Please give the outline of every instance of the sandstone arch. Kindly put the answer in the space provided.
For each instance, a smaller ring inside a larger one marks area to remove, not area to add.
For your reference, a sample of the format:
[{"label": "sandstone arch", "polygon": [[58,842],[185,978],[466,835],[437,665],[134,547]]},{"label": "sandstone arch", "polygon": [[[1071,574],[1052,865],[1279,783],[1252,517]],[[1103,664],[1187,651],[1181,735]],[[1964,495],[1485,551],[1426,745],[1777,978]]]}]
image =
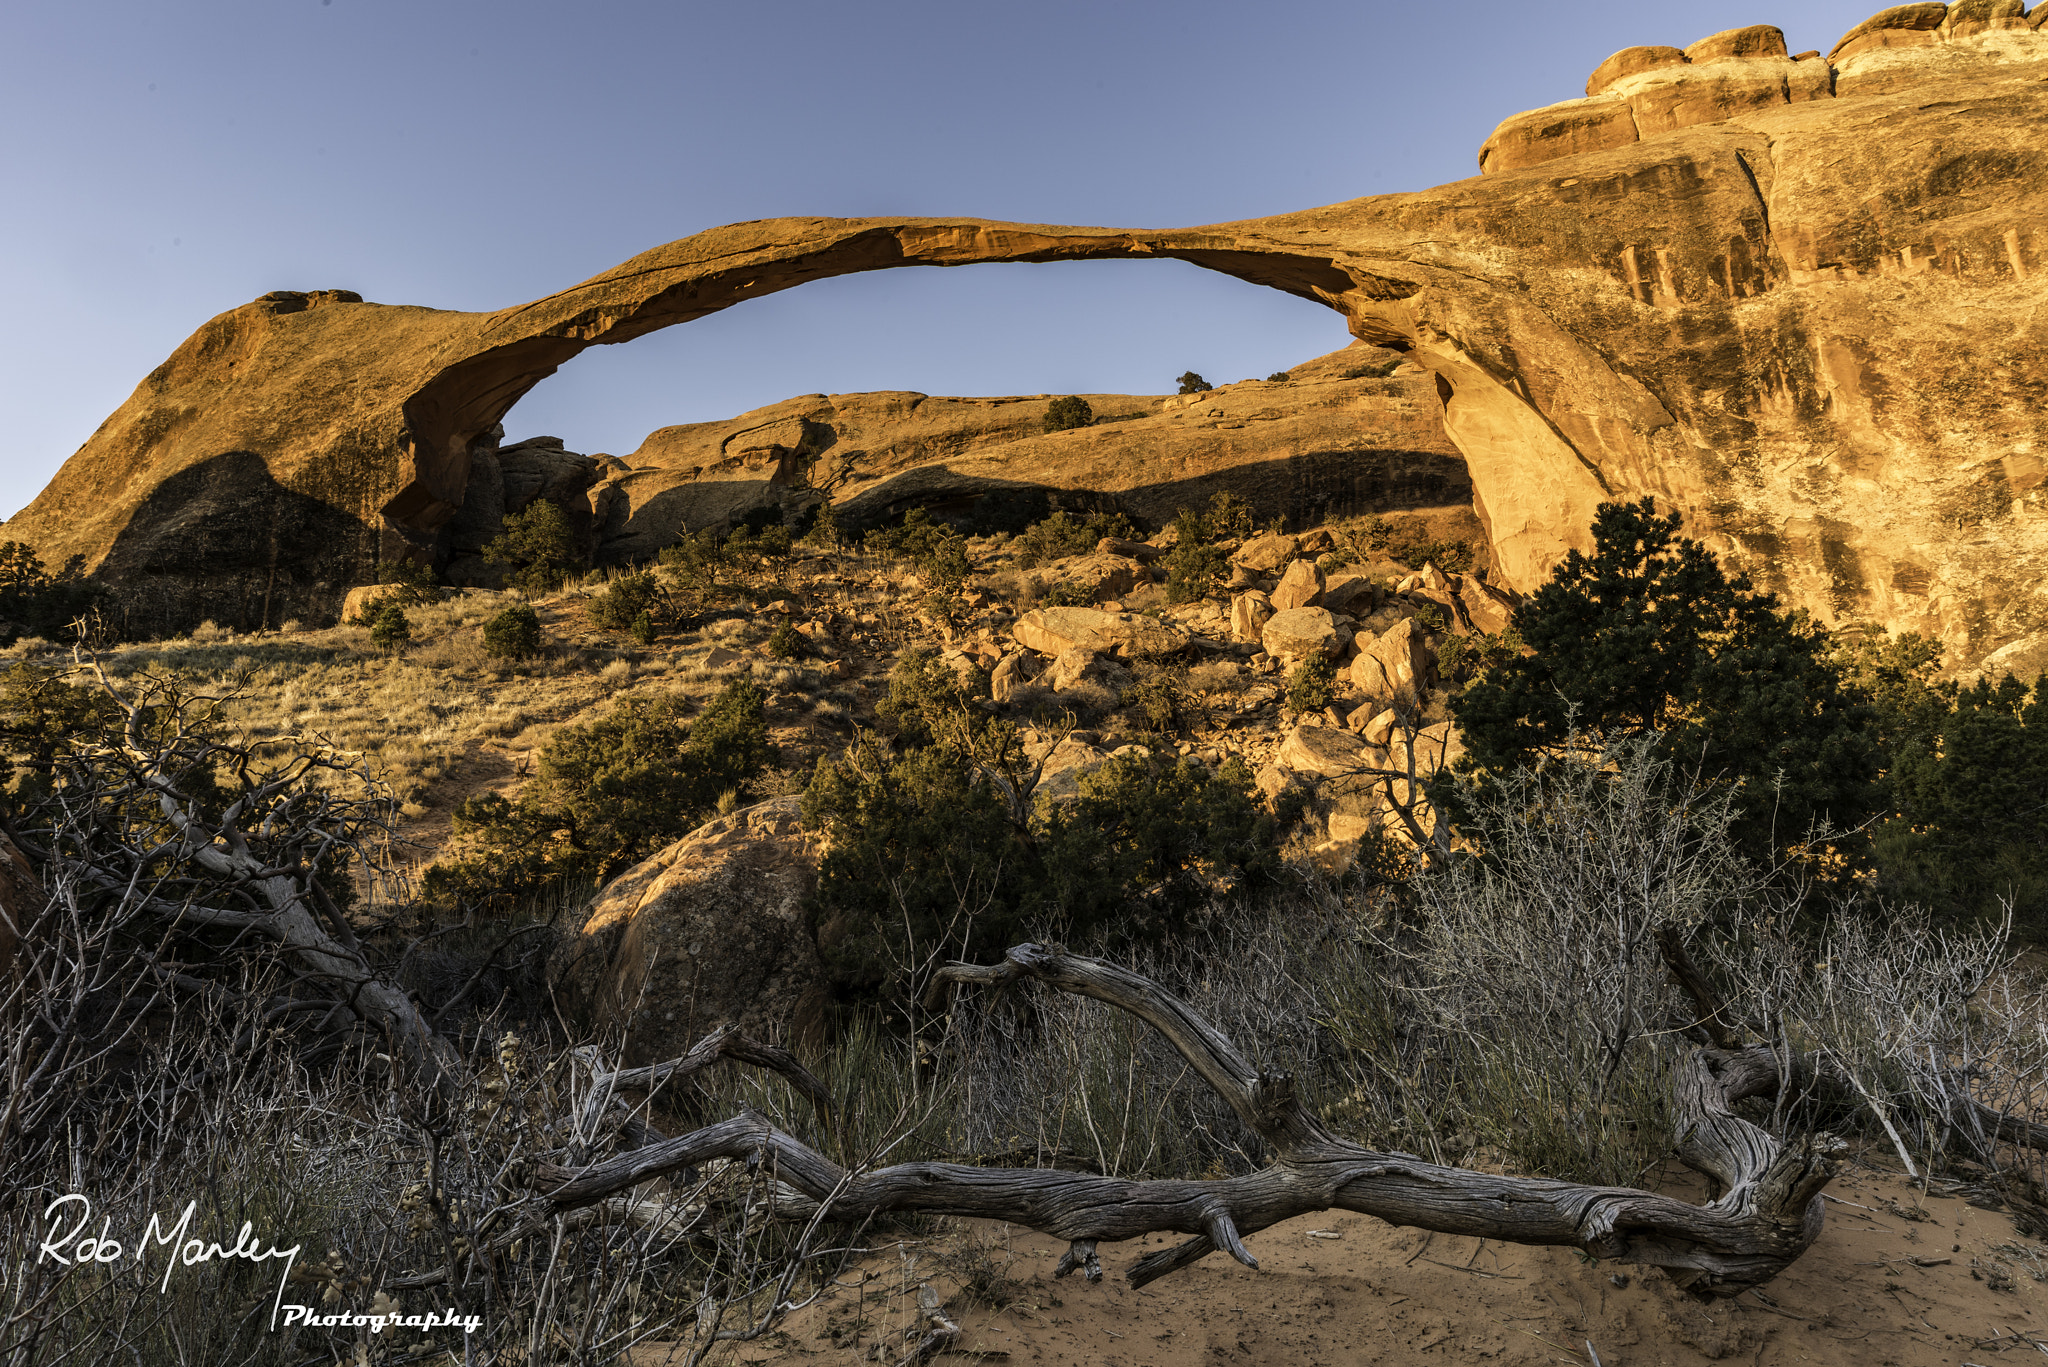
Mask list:
[{"label": "sandstone arch", "polygon": [[[150,610],[146,624],[329,612],[377,560],[426,539],[462,500],[470,440],[570,356],[827,275],[905,266],[1165,256],[1329,305],[1358,337],[1398,346],[1439,378],[1447,428],[1465,455],[1506,578],[1526,586],[1581,535],[1599,498],[1653,493],[1791,600],[1830,621],[1858,619],[1937,633],[1965,662],[2048,625],[2048,166],[2034,146],[2048,116],[2048,30],[2001,0],[1883,11],[1828,59],[1789,56],[1762,26],[1676,47],[1625,51],[1596,73],[1597,96],[1511,119],[1491,138],[1481,178],[1247,222],[1148,232],[948,219],[785,219],[733,225],[662,246],[572,288],[488,315],[366,304],[341,291],[271,295],[210,321],[149,377],[6,531],[58,563],[77,552]],[[245,501],[204,493],[172,509],[152,496],[176,476],[234,453],[253,453],[282,494],[329,509],[340,527],[222,574],[187,551],[193,533],[258,538]]]}]

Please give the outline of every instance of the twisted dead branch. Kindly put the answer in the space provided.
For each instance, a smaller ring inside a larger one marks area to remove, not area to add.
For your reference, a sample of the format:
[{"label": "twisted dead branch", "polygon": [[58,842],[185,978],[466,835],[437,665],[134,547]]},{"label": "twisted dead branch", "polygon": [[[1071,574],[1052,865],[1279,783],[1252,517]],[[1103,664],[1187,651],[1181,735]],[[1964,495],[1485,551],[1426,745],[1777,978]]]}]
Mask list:
[{"label": "twisted dead branch", "polygon": [[1335,1137],[1298,1101],[1291,1077],[1257,1071],[1209,1021],[1148,978],[1050,946],[1026,943],[992,967],[954,965],[942,971],[947,981],[997,987],[1028,979],[1128,1011],[1159,1031],[1191,1067],[1274,1152],[1263,1170],[1229,1179],[1136,1181],[1063,1171],[993,1169],[914,1161],[853,1175],[752,1111],[580,1170],[536,1163],[527,1179],[557,1215],[605,1200],[646,1180],[717,1158],[773,1161],[776,1178],[849,1220],[902,1211],[1005,1220],[1072,1242],[1059,1270],[1099,1275],[1096,1246],[1166,1230],[1190,1235],[1186,1243],[1139,1260],[1126,1274],[1132,1286],[1144,1285],[1221,1250],[1251,1268],[1259,1265],[1244,1238],[1292,1216],[1332,1209],[1360,1212],[1395,1224],[1527,1244],[1576,1247],[1593,1256],[1659,1266],[1698,1296],[1729,1296],[1771,1280],[1809,1247],[1823,1225],[1821,1190],[1833,1176],[1839,1141],[1822,1134],[1788,1146],[1733,1113],[1736,1102],[1777,1089],[1780,1061],[1768,1046],[1695,1049],[1678,1068],[1674,1098],[1681,1159],[1716,1182],[1720,1195],[1701,1206],[1646,1191],[1492,1174],[1432,1164],[1410,1154],[1375,1152]]},{"label": "twisted dead branch", "polygon": [[301,986],[330,1000],[342,1020],[372,1029],[418,1075],[444,1091],[464,1068],[449,1039],[437,1033],[413,996],[373,965],[321,877],[372,857],[372,844],[389,834],[395,802],[357,757],[308,734],[267,745],[226,738],[223,720],[233,690],[211,695],[151,674],[121,685],[81,651],[81,663],[95,679],[115,722],[98,740],[78,748],[65,762],[66,782],[52,793],[50,826],[24,838],[37,862],[71,884],[124,902],[178,935],[209,928],[265,940],[295,963]]}]

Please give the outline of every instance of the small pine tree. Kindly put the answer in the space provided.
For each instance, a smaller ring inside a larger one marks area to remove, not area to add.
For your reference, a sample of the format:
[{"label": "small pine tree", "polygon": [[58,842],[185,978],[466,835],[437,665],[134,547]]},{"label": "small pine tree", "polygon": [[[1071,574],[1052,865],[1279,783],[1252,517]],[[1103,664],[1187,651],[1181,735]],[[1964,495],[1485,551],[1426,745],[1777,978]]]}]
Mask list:
[{"label": "small pine tree", "polygon": [[440,595],[436,570],[430,565],[402,558],[388,564],[383,570],[383,583],[396,586],[396,591],[385,597],[404,606],[430,604],[439,601]]},{"label": "small pine tree", "polygon": [[605,629],[626,632],[637,632],[640,618],[647,618],[652,626],[656,609],[661,606],[659,586],[655,575],[648,570],[619,576],[606,589],[590,597],[586,610],[593,623]]},{"label": "small pine tree", "polygon": [[1214,388],[1204,378],[1195,372],[1189,370],[1178,377],[1179,394],[1184,395],[1208,392]]},{"label": "small pine tree", "polygon": [[1288,382],[1291,378],[1290,372],[1284,370],[1270,374],[1267,378],[1267,382],[1272,383],[1283,383]]},{"label": "small pine tree", "polygon": [[1044,417],[1044,430],[1048,433],[1087,427],[1093,424],[1094,418],[1091,406],[1083,399],[1077,396],[1066,396],[1052,401]]},{"label": "small pine tree", "polygon": [[1293,670],[1288,679],[1286,710],[1295,715],[1320,711],[1329,706],[1334,699],[1335,662],[1327,655],[1319,651],[1305,659]]},{"label": "small pine tree", "polygon": [[486,653],[492,657],[517,660],[531,657],[540,651],[543,639],[541,626],[537,613],[530,604],[521,603],[510,607],[487,622],[483,630],[483,642]]},{"label": "small pine tree", "polygon": [[371,624],[371,637],[374,644],[387,651],[400,651],[413,639],[410,624],[402,605],[394,601],[383,603]]},{"label": "small pine tree", "polygon": [[575,560],[573,535],[564,511],[549,498],[537,498],[521,511],[505,519],[503,534],[487,543],[482,550],[486,562],[517,566],[513,581],[527,596],[540,596],[559,587]]}]

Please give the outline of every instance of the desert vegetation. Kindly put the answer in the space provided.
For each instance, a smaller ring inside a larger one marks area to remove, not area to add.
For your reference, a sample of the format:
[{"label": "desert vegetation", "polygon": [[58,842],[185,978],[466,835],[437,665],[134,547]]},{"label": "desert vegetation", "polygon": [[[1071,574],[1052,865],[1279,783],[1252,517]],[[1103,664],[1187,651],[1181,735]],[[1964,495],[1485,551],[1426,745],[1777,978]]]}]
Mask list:
[{"label": "desert vegetation", "polygon": [[[146,642],[16,640],[1,689],[14,874],[0,1132],[19,1173],[0,1217],[24,1247],[50,1235],[51,1201],[77,1191],[118,1231],[183,1211],[212,1239],[249,1222],[293,1259],[189,1265],[38,1261],[7,1288],[6,1361],[401,1361],[394,1339],[320,1314],[477,1317],[406,1326],[407,1349],[497,1361],[613,1363],[655,1348],[693,1362],[775,1339],[805,1306],[862,1294],[864,1257],[882,1237],[938,1238],[953,1217],[1002,1218],[1070,1241],[1061,1270],[1096,1280],[1115,1242],[1166,1231],[1185,1237],[1125,1269],[1141,1285],[1218,1251],[1255,1266],[1259,1231],[1294,1213],[1333,1209],[1647,1264],[1702,1298],[1764,1286],[1811,1246],[1823,1189],[1851,1154],[2009,1211],[2025,1236],[2047,1236],[2044,999],[2020,952],[2041,927],[2041,682],[1948,683],[1924,641],[1823,635],[1720,566],[1649,505],[1613,505],[1541,592],[1505,607],[1455,549],[1372,516],[1297,536],[1222,496],[1151,535],[1114,513],[1056,509],[1014,534],[918,512],[861,536],[764,524],[697,533],[648,566],[591,575],[522,549],[517,594],[396,585],[356,625]],[[681,1057],[629,1065],[621,1044],[550,1005],[550,966],[577,935],[592,891],[718,816],[787,797],[818,851],[807,913],[831,1008],[805,1039],[760,1039],[718,1023]],[[903,1342],[863,1319],[830,1347],[916,1359],[951,1344],[959,1308],[926,1293]],[[1645,1184],[1671,1152],[1711,1179],[1703,1200]],[[1125,632],[1116,650],[1020,648],[1081,629]],[[1288,611],[1311,615],[1302,646],[1261,628]]]}]

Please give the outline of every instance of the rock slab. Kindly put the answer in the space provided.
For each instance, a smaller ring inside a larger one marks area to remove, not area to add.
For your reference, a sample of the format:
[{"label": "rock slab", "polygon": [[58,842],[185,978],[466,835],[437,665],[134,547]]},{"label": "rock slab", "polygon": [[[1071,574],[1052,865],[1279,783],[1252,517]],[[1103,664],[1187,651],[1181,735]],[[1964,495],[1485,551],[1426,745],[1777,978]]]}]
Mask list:
[{"label": "rock slab", "polygon": [[799,797],[774,799],[714,820],[621,875],[600,892],[582,927],[555,955],[549,977],[564,1007],[596,1031],[623,1031],[627,1064],[638,1067],[680,1056],[713,1027],[730,1022],[765,1042],[815,1038],[822,1025],[828,988],[809,925],[807,903],[816,888],[816,852],[799,827]]}]

